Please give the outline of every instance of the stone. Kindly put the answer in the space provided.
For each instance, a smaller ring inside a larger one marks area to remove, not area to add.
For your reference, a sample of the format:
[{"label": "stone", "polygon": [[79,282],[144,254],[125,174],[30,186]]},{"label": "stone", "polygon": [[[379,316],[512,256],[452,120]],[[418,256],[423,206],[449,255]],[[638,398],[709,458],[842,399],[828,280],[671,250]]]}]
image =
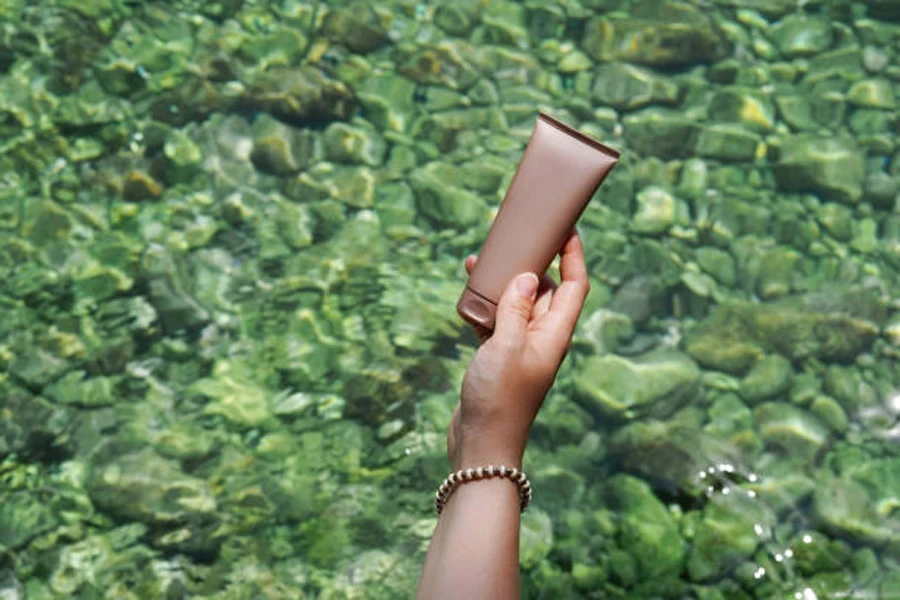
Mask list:
[{"label": "stone", "polygon": [[524,569],[534,568],[549,555],[553,546],[553,522],[548,514],[539,508],[529,508],[523,516],[521,526],[520,561]]},{"label": "stone", "polygon": [[802,14],[793,14],[782,19],[771,27],[770,34],[772,39],[783,56],[790,58],[811,56],[819,54],[830,49],[834,40],[831,24],[825,19]]},{"label": "stone", "polygon": [[614,512],[617,530],[616,539],[618,547],[635,559],[639,579],[654,580],[679,573],[687,550],[687,546],[672,515],[654,494],[651,487],[644,481],[628,475],[616,475],[606,482],[605,487],[608,507]]},{"label": "stone", "polygon": [[791,192],[809,192],[821,194],[822,198],[848,204],[855,204],[862,197],[865,166],[861,150],[853,143],[838,137],[820,138],[805,136],[798,136],[786,140],[781,149],[781,156],[774,169],[776,181],[780,189]]},{"label": "stone", "polygon": [[162,194],[165,188],[154,177],[143,171],[137,170],[133,170],[125,176],[122,185],[122,195],[124,199],[133,202],[137,202],[149,200],[157,200]]},{"label": "stone", "polygon": [[817,213],[817,219],[824,229],[829,234],[839,241],[845,242],[849,241],[852,235],[853,215],[852,209],[841,204],[833,203],[825,203],[818,206]]},{"label": "stone", "polygon": [[737,269],[734,258],[728,253],[722,250],[710,247],[703,247],[698,249],[696,259],[699,266],[719,282],[727,286],[732,286],[736,282],[737,274]]},{"label": "stone", "polygon": [[708,113],[710,119],[727,123],[734,123],[758,133],[764,133],[774,128],[775,118],[774,109],[770,100],[763,94],[755,90],[733,86],[717,90],[709,102]]},{"label": "stone", "polygon": [[699,9],[691,5],[671,2],[642,2],[630,8],[628,15],[598,15],[586,22],[582,44],[583,49],[598,62],[621,61],[651,66],[680,68],[698,64],[708,64],[724,58],[730,53],[730,43],[716,23]]},{"label": "stone", "polygon": [[895,96],[891,82],[885,79],[868,79],[855,82],[847,92],[847,99],[849,103],[857,107],[889,110],[893,110],[897,107]]},{"label": "stone", "polygon": [[660,105],[670,105],[675,103],[679,94],[679,88],[677,84],[656,74],[648,69],[622,63],[606,63],[595,68],[592,95],[595,102],[624,110],[632,110],[653,104]]},{"label": "stone", "polygon": [[784,402],[767,402],[754,408],[754,417],[761,437],[767,446],[775,449],[787,460],[808,462],[813,460],[829,441],[830,434],[827,428],[814,416],[805,410]]},{"label": "stone", "polygon": [[410,184],[416,196],[416,204],[419,212],[441,226],[462,228],[474,225],[487,214],[487,206],[482,198],[466,190],[457,187],[460,181],[457,167],[449,163],[434,161],[412,172],[410,179]]},{"label": "stone", "polygon": [[355,0],[344,6],[332,8],[325,14],[320,30],[324,36],[336,42],[347,46],[351,51],[359,53],[366,53],[376,50],[389,42],[389,37],[378,15],[369,2],[359,0]]},{"label": "stone", "polygon": [[648,108],[626,116],[622,120],[625,138],[631,150],[646,156],[656,156],[663,159],[687,158],[693,156],[701,129],[700,125],[693,120],[687,118],[679,112],[653,108]]},{"label": "stone", "polygon": [[686,355],[677,351],[663,348],[631,359],[613,355],[588,357],[577,368],[574,379],[577,400],[592,413],[623,419],[630,419],[649,416],[660,418],[670,415],[688,401],[699,383],[700,372],[695,363]]},{"label": "stone", "polygon": [[253,123],[253,145],[250,155],[250,160],[259,171],[276,176],[287,176],[297,174],[308,166],[316,156],[317,138],[314,132],[308,129],[300,129],[281,122],[267,115],[262,115]]},{"label": "stone", "polygon": [[[113,517],[129,521],[137,521],[160,528],[157,539],[164,546],[188,551],[217,546],[222,537],[213,534],[218,523],[217,503],[209,486],[204,480],[184,474],[176,462],[161,458],[147,447],[137,452],[115,457],[111,462],[94,467],[87,483],[88,492],[94,505]],[[178,531],[178,536],[164,536]]]},{"label": "stone", "polygon": [[355,126],[342,123],[333,123],[325,131],[323,138],[323,143],[325,155],[329,160],[353,164],[362,164],[374,167],[380,166],[384,159],[386,150],[386,143],[374,128],[361,126]]},{"label": "stone", "polygon": [[436,26],[448,34],[463,37],[467,37],[479,20],[483,5],[477,0],[462,0],[458,2],[441,4],[435,9],[433,21]]},{"label": "stone", "polygon": [[696,153],[701,156],[727,162],[748,162],[757,157],[761,141],[758,135],[738,126],[726,124],[713,124],[702,127],[696,145]]},{"label": "stone", "polygon": [[241,98],[241,103],[249,110],[257,110],[269,113],[275,118],[287,123],[300,126],[349,119],[357,110],[358,100],[347,85],[326,75],[323,71],[311,66],[305,66],[296,68],[273,68],[263,72],[248,83],[246,91]]},{"label": "stone", "polygon": [[770,355],[753,366],[750,371],[740,384],[739,392],[741,396],[748,404],[753,405],[765,400],[776,398],[786,393],[790,388],[793,374],[792,367],[789,361],[779,355]]},{"label": "stone", "polygon": [[678,200],[664,188],[657,186],[651,186],[638,191],[636,198],[637,203],[636,212],[631,223],[632,230],[645,234],[657,234],[664,233],[675,224],[678,213]]},{"label": "stone", "polygon": [[786,298],[775,302],[756,304],[735,301],[722,303],[711,310],[710,315],[685,335],[685,351],[703,366],[736,374],[743,374],[768,354],[777,353],[792,361],[812,357],[827,360],[851,360],[871,345],[877,335],[878,328],[866,319],[847,315],[841,309],[829,310],[816,307],[811,299]]},{"label": "stone", "polygon": [[406,131],[412,122],[415,106],[416,85],[413,81],[393,73],[380,73],[368,78],[356,88],[360,102],[365,111],[365,118],[382,131],[386,130],[402,132]]}]

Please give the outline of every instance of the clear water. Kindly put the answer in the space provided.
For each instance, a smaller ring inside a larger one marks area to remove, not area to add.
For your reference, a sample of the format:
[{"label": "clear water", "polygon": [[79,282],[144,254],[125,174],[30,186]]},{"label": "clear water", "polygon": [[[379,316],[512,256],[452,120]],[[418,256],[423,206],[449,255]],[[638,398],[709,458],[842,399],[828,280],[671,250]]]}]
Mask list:
[{"label": "clear water", "polygon": [[432,493],[446,473],[445,432],[475,340],[453,310],[465,278],[462,262],[482,241],[541,109],[622,150],[622,158],[581,221],[593,286],[570,354],[534,428],[525,463],[536,493],[523,519],[522,582],[527,598],[900,598],[900,431],[898,282],[900,274],[898,123],[900,6],[895,0],[711,0],[693,3],[586,0],[410,2],[3,0],[0,14],[0,598],[396,598],[412,596],[433,526]]}]

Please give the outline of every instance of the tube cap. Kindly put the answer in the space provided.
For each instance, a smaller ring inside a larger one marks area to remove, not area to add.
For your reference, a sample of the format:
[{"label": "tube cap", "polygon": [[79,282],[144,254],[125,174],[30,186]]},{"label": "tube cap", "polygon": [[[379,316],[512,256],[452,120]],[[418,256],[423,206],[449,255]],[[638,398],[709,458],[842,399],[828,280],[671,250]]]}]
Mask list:
[{"label": "tube cap", "polygon": [[491,330],[495,329],[494,328],[497,305],[492,301],[479,294],[467,286],[464,290],[457,304],[457,311],[463,319],[472,325],[479,325]]}]

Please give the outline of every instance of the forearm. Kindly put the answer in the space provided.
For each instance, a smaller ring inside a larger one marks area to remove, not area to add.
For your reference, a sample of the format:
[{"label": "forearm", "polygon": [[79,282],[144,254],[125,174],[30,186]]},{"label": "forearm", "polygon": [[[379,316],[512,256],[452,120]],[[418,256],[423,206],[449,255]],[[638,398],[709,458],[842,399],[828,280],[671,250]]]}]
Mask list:
[{"label": "forearm", "polygon": [[520,516],[518,490],[514,483],[506,479],[486,479],[461,485],[451,496],[444,508],[429,547],[417,596],[418,600],[471,599],[511,600],[519,598],[519,571],[518,556]]}]

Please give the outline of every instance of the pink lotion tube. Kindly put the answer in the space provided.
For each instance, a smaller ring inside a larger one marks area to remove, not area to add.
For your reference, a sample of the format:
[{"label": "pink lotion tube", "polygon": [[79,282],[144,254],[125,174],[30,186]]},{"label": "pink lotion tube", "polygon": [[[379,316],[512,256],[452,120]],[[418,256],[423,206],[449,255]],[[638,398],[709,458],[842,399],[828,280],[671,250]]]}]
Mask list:
[{"label": "pink lotion tube", "polygon": [[545,273],[566,240],[596,190],[619,159],[618,152],[579,132],[544,113],[540,114],[526,149],[478,257],[475,267],[457,304],[457,311],[467,323],[493,330],[497,304],[506,286],[519,273],[532,272],[540,276]]}]

